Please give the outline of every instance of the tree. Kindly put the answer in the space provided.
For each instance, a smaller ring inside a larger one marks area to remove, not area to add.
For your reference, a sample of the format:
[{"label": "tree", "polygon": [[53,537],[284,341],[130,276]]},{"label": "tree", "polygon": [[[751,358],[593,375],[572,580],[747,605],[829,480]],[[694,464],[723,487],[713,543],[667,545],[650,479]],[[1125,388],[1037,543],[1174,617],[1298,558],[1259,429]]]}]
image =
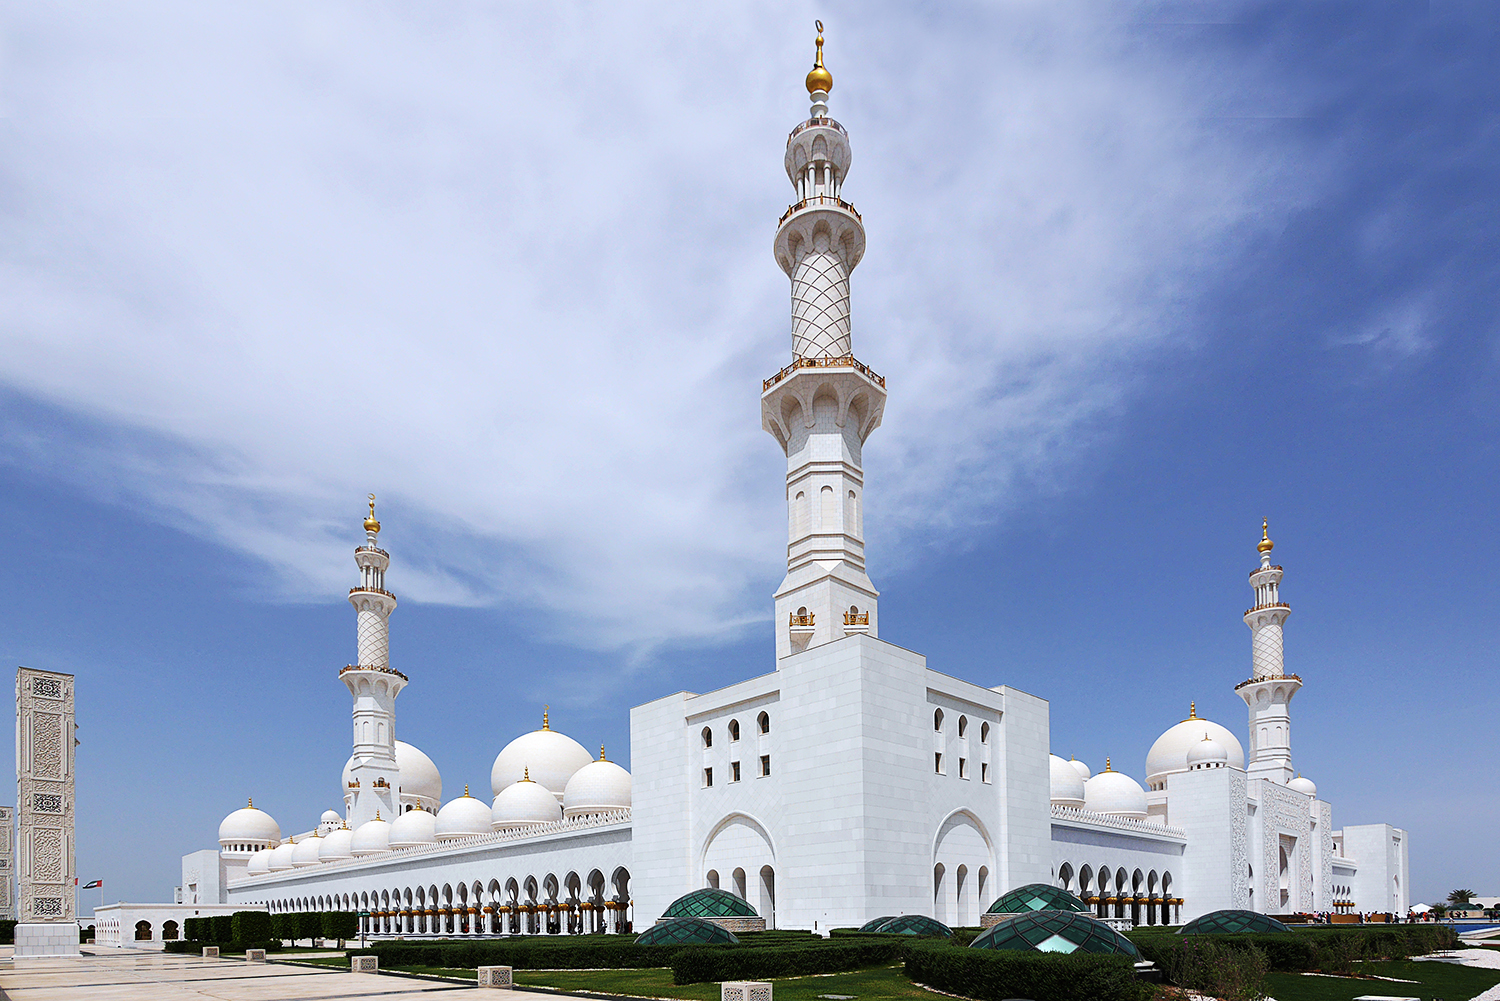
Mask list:
[{"label": "tree", "polygon": [[1448,895],[1447,900],[1449,904],[1457,905],[1461,905],[1470,903],[1476,895],[1475,891],[1466,889],[1455,889]]}]

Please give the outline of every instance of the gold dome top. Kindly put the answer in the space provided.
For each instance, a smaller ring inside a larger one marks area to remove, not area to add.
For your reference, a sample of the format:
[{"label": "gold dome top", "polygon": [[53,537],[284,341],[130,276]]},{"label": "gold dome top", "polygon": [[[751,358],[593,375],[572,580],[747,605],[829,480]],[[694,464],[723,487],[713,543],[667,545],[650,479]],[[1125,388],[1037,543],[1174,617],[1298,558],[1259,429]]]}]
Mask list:
[{"label": "gold dome top", "polygon": [[375,503],[375,494],[369,494],[369,513],[364,522],[364,527],[367,532],[378,534],[381,527],[379,521],[375,519],[374,511]]},{"label": "gold dome top", "polygon": [[1274,547],[1274,543],[1269,539],[1268,530],[1268,520],[1263,518],[1263,537],[1257,547],[1259,553],[1270,553]]},{"label": "gold dome top", "polygon": [[816,40],[816,54],[814,66],[806,78],[806,87],[809,95],[818,91],[831,92],[833,81],[831,73],[824,67],[822,50],[824,41],[822,34],[823,28],[821,20],[815,22],[818,33]]}]

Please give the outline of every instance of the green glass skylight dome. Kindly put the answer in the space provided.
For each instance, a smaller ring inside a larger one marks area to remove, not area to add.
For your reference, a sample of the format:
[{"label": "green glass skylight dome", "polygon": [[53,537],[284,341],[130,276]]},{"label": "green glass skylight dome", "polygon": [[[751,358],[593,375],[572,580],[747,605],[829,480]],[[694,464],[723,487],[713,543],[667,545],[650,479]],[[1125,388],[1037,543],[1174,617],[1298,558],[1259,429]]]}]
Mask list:
[{"label": "green glass skylight dome", "polygon": [[1252,932],[1285,932],[1290,930],[1285,924],[1264,914],[1248,910],[1224,909],[1201,915],[1181,928],[1178,934],[1210,934]]},{"label": "green glass skylight dome", "polygon": [[1023,913],[1031,911],[1054,910],[1088,913],[1090,909],[1082,900],[1066,890],[1043,883],[1032,883],[1010,890],[988,907],[988,913],[995,914]]},{"label": "green glass skylight dome", "polygon": [[1061,910],[1043,910],[1022,914],[1002,921],[973,940],[971,948],[1014,950],[1029,950],[1067,954],[1079,951],[1092,953],[1121,954],[1139,961],[1140,955],[1134,944],[1101,921],[1088,914]]},{"label": "green glass skylight dome", "polygon": [[952,929],[941,922],[927,916],[914,914],[900,916],[890,919],[870,930],[881,933],[920,936],[952,937]]},{"label": "green glass skylight dome", "polygon": [[663,918],[684,917],[718,918],[733,917],[760,917],[755,909],[746,901],[730,892],[715,888],[701,888],[681,896],[671,903],[663,914]]},{"label": "green glass skylight dome", "polygon": [[873,932],[877,930],[879,926],[894,919],[894,915],[888,915],[875,918],[867,922],[858,929],[861,932]]},{"label": "green glass skylight dome", "polygon": [[733,933],[709,921],[695,917],[678,917],[664,920],[645,931],[635,941],[635,945],[722,944],[735,944],[740,941]]}]

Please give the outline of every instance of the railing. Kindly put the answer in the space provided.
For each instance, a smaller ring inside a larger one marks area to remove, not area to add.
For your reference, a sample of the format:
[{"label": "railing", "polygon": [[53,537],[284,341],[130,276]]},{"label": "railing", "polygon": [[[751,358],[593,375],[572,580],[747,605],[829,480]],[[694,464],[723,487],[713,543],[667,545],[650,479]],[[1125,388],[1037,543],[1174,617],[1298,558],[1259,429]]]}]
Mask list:
[{"label": "railing", "polygon": [[789,616],[789,626],[794,628],[798,627],[813,628],[814,626],[815,613],[811,613],[800,615],[792,612]]},{"label": "railing", "polygon": [[350,588],[349,593],[352,595],[356,593],[377,593],[392,598],[393,600],[397,597],[392,593],[381,588],[360,586]]},{"label": "railing", "polygon": [[1249,573],[1249,577],[1253,578],[1258,573],[1265,572],[1269,570],[1283,571],[1283,567],[1276,565],[1275,566],[1259,567]]},{"label": "railing", "polygon": [[815,116],[799,124],[789,133],[788,141],[807,129],[815,127],[823,127],[832,128],[847,138],[848,134],[845,128],[834,119],[824,116]]},{"label": "railing", "polygon": [[401,672],[392,668],[367,665],[347,665],[339,671],[340,676],[351,671],[370,671],[388,674],[396,676],[400,678],[404,681],[409,681],[408,677]]},{"label": "railing", "polygon": [[853,204],[835,196],[825,195],[815,195],[803,199],[789,206],[778,221],[778,227],[796,212],[809,207],[820,205],[835,205],[851,213],[856,219],[862,223],[862,217]]},{"label": "railing", "polygon": [[884,389],[886,383],[885,378],[857,360],[851,355],[808,358],[799,357],[772,377],[763,381],[763,391],[768,390],[797,370],[805,368],[851,368],[868,378]]},{"label": "railing", "polygon": [[1235,686],[1235,691],[1252,684],[1269,683],[1287,680],[1294,680],[1300,684],[1302,680],[1299,675],[1293,674],[1283,674],[1275,676],[1263,678],[1251,678]]},{"label": "railing", "polygon": [[355,549],[356,554],[361,553],[374,553],[384,557],[389,558],[389,553],[386,551],[377,547],[367,546],[360,546]]},{"label": "railing", "polygon": [[1129,818],[1103,814],[1075,807],[1051,805],[1051,817],[1056,820],[1070,821],[1131,831],[1151,835],[1164,835],[1175,838],[1186,839],[1186,832],[1180,828],[1148,820],[1143,821]]},{"label": "railing", "polygon": [[1268,603],[1260,604],[1246,610],[1244,614],[1248,615],[1261,610],[1280,608],[1289,610],[1289,604],[1284,602]]},{"label": "railing", "polygon": [[869,626],[869,612],[864,612],[854,613],[844,612],[844,624],[847,626]]}]

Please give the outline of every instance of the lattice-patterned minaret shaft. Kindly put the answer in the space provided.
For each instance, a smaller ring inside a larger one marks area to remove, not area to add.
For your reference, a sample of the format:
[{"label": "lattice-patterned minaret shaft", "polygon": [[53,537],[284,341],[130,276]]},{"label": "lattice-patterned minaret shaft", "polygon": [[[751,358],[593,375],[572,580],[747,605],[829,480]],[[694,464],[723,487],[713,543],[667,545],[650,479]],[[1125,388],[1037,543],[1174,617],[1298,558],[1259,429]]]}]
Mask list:
[{"label": "lattice-patterned minaret shaft", "polygon": [[1252,633],[1252,677],[1235,688],[1249,708],[1250,753],[1246,771],[1253,777],[1266,777],[1284,784],[1295,776],[1291,760],[1289,703],[1303,684],[1298,676],[1284,673],[1283,650],[1283,627],[1291,607],[1280,600],[1279,587],[1283,574],[1282,567],[1270,564],[1274,544],[1269,538],[1268,523],[1263,520],[1263,535],[1258,547],[1261,565],[1249,575],[1256,603],[1245,612],[1244,620]]},{"label": "lattice-patterned minaret shaft", "polygon": [[776,260],[792,281],[792,362],[762,385],[762,426],[778,440],[787,455],[788,573],[776,594],[777,658],[855,633],[878,634],[877,592],[866,574],[863,543],[863,443],[881,421],[886,396],[884,379],[853,358],[848,278],[864,253],[865,233],[859,213],[840,196],[852,155],[846,130],[826,114],[833,78],[823,63],[822,25],[819,21],[815,64],[805,82],[811,101],[811,116],[792,131],[786,144],[785,167],[797,199],[782,216],[773,246]]},{"label": "lattice-patterned minaret shaft", "polygon": [[339,674],[353,697],[353,759],[347,793],[350,799],[348,823],[351,829],[379,815],[393,819],[398,815],[399,775],[395,755],[395,699],[407,682],[406,676],[390,667],[389,646],[389,617],[396,607],[396,597],[384,588],[384,573],[389,565],[389,554],[376,545],[380,524],[375,518],[373,493],[369,499],[369,513],[364,522],[367,543],[354,551],[362,582],[350,590],[349,599],[357,614],[358,663],[345,667]]}]

